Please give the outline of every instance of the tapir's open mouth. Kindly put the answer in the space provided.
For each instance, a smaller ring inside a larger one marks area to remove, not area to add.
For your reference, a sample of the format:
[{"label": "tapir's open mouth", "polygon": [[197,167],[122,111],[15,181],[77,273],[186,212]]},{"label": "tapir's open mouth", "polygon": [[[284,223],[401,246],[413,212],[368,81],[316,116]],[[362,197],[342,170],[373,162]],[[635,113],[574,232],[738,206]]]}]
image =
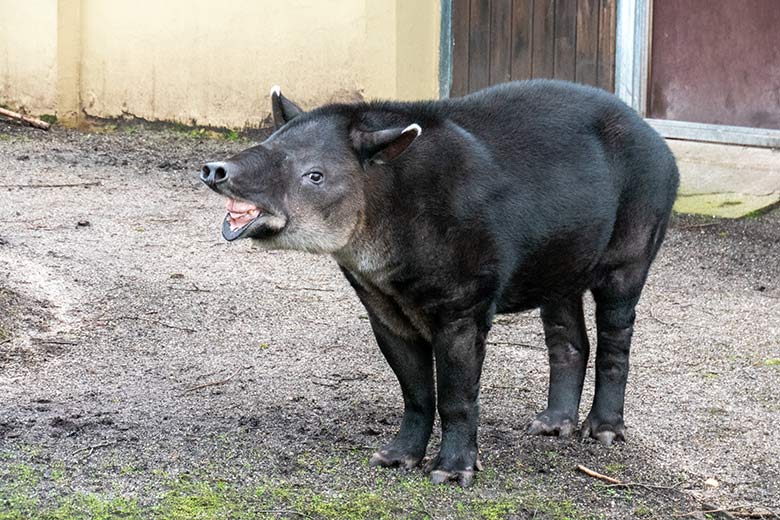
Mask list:
[{"label": "tapir's open mouth", "polygon": [[228,241],[232,241],[242,238],[267,238],[280,232],[286,223],[286,219],[275,212],[246,201],[228,198],[226,205],[227,213],[223,222],[222,229],[223,238]]},{"label": "tapir's open mouth", "polygon": [[263,212],[262,209],[250,203],[234,200],[236,199],[228,199],[226,206],[227,216],[231,231],[237,231],[253,221]]},{"label": "tapir's open mouth", "polygon": [[229,241],[235,240],[244,236],[253,226],[251,225],[266,213],[263,209],[251,203],[229,198],[226,204],[227,213],[222,228],[223,237]]}]

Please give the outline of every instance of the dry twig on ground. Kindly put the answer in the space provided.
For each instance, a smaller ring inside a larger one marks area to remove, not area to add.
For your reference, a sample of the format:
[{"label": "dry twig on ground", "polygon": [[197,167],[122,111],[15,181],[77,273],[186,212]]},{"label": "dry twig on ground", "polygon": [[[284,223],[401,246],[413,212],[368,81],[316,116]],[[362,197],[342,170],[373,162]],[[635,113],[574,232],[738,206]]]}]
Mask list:
[{"label": "dry twig on ground", "polygon": [[525,348],[537,350],[547,350],[546,347],[539,345],[535,345],[505,341],[488,341],[487,344],[490,345],[503,346],[507,346]]},{"label": "dry twig on ground", "polygon": [[54,184],[4,184],[0,185],[0,188],[62,188],[77,187],[100,186],[102,182],[98,181],[93,181],[91,182],[68,183]]},{"label": "dry twig on ground", "polygon": [[223,380],[201,384],[190,388],[185,390],[182,395],[185,395],[191,392],[205,388],[220,385],[225,384],[229,382],[242,371],[243,371],[245,367],[239,367],[236,371],[227,378]]},{"label": "dry twig on ground", "polygon": [[37,338],[30,338],[34,341],[40,344],[62,345],[69,346],[74,346],[78,344],[78,343],[71,341],[53,339]]},{"label": "dry twig on ground", "polygon": [[256,512],[263,514],[269,514],[280,515],[278,514],[287,515],[296,515],[305,518],[310,519],[312,517],[302,512],[296,510],[282,509],[276,510],[260,510]]},{"label": "dry twig on ground", "polygon": [[327,288],[305,287],[307,286],[297,287],[289,287],[278,285],[274,286],[280,290],[298,291],[299,290],[311,291],[322,292],[337,292],[333,289]]},{"label": "dry twig on ground", "polygon": [[[190,333],[196,332],[197,330],[185,327],[182,327],[157,320],[142,317],[134,316],[119,316],[112,319],[121,320],[141,321],[145,322],[160,325],[167,328],[184,331]],[[109,321],[104,319],[98,321]]]},{"label": "dry twig on ground", "polygon": [[40,119],[24,115],[4,108],[0,108],[0,115],[19,121],[29,124],[31,126],[45,130],[49,130],[50,124]]},{"label": "dry twig on ground", "polygon": [[587,475],[592,477],[609,483],[615,485],[624,485],[624,483],[620,480],[597,472],[586,467],[582,465],[578,464],[576,469]]},{"label": "dry twig on ground", "polygon": [[691,511],[684,513],[672,515],[678,518],[690,517],[698,514],[708,515],[719,513],[730,518],[744,518],[774,520],[780,519],[780,512],[774,511],[760,507],[756,507],[747,505],[737,506],[715,507],[705,504],[701,504],[705,509]]},{"label": "dry twig on ground", "polygon": [[177,290],[187,292],[192,292],[205,293],[214,292],[209,289],[203,289],[199,287],[194,283],[191,283],[192,288],[182,287],[170,286],[169,289],[172,290]]},{"label": "dry twig on ground", "polygon": [[82,458],[85,459],[92,455],[93,452],[97,449],[114,445],[118,442],[116,441],[111,441],[97,444],[78,449],[72,453],[72,456],[76,457],[76,455],[85,451],[88,451],[87,455]]},{"label": "dry twig on ground", "polygon": [[582,465],[577,465],[577,469],[581,472],[592,477],[608,483],[605,487],[612,488],[621,487],[623,488],[638,487],[649,489],[664,490],[677,490],[677,486],[669,486],[636,482],[626,482],[600,473],[590,469]]},{"label": "dry twig on ground", "polygon": [[368,375],[366,374],[361,374],[354,377],[345,377],[341,376],[336,378],[325,376],[315,376],[316,378],[325,379],[333,381],[333,383],[327,383],[319,381],[312,381],[312,383],[319,386],[323,386],[331,388],[335,388],[342,383],[347,382],[361,381],[367,379]]}]

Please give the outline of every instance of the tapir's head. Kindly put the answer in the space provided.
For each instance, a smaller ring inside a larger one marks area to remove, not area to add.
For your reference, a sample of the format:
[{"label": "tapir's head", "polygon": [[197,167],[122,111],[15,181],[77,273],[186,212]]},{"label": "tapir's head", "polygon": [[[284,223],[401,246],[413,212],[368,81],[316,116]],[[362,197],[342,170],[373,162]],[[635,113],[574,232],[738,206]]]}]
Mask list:
[{"label": "tapir's head", "polygon": [[202,168],[201,179],[208,187],[227,198],[227,214],[222,225],[222,235],[228,242],[241,238],[252,238],[268,249],[293,249],[323,253],[335,252],[346,245],[360,224],[365,210],[365,185],[371,165],[385,163],[400,155],[422,132],[417,124],[389,128],[367,129],[349,111],[321,110],[305,113],[275,87],[271,93],[275,132],[263,143],[243,151],[226,161],[206,163]]}]

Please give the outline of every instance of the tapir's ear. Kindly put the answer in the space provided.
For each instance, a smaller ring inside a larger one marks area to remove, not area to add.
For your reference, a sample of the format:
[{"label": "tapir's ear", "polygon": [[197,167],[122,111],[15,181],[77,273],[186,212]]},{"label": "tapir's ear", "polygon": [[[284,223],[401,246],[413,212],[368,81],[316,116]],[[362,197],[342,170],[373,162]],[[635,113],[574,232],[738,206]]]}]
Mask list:
[{"label": "tapir's ear", "polygon": [[276,130],[303,112],[303,110],[297,105],[282,95],[281,90],[279,86],[274,86],[271,90],[272,113]]},{"label": "tapir's ear", "polygon": [[417,124],[412,124],[404,128],[400,127],[369,132],[357,130],[351,131],[351,137],[353,146],[358,153],[361,159],[377,164],[382,164],[391,161],[403,153],[422,132],[421,127]]}]

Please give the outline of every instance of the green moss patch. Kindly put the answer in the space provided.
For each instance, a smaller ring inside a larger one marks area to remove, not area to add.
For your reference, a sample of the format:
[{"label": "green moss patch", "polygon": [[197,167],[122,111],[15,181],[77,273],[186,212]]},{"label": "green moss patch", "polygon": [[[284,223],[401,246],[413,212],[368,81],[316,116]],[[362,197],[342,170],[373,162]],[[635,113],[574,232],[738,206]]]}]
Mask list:
[{"label": "green moss patch", "polygon": [[[68,470],[57,464],[58,478],[26,464],[9,464],[0,474],[0,520],[110,520],[114,519],[201,520],[276,518],[301,518],[329,520],[375,520],[453,518],[495,520],[516,516],[553,520],[576,520],[588,518],[569,500],[540,496],[531,491],[513,489],[485,491],[478,488],[464,490],[454,486],[433,486],[425,475],[411,474],[398,478],[385,474],[379,475],[375,483],[355,486],[342,486],[338,489],[316,489],[280,479],[263,480],[260,484],[244,486],[226,481],[203,479],[185,475],[174,478],[152,472],[160,480],[146,489],[160,489],[148,496],[108,492],[90,493],[70,490],[67,477]],[[41,492],[54,484],[56,491]]]},{"label": "green moss patch", "polygon": [[725,193],[691,194],[680,193],[674,207],[675,211],[681,213],[696,214],[727,218],[753,217],[773,207],[780,202],[780,193],[772,193],[764,195],[756,195],[740,193]]}]

